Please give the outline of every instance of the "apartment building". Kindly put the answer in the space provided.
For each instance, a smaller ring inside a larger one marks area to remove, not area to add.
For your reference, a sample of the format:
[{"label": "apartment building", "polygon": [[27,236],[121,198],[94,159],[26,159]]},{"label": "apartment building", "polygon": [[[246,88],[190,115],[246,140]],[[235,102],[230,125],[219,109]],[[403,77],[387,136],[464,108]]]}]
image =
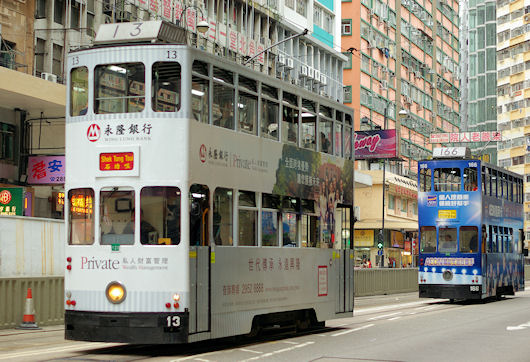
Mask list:
[{"label": "apartment building", "polygon": [[[70,49],[90,45],[99,24],[103,23],[160,19],[186,25],[191,34],[190,43],[207,51],[244,63],[273,44],[282,42],[249,62],[255,69],[334,99],[341,101],[343,96],[342,81],[342,67],[346,59],[340,52],[338,37],[340,33],[340,7],[338,1],[328,0],[261,0],[253,2],[222,0],[130,0],[79,1],[73,0],[37,0],[35,26],[35,74],[54,81],[62,82],[64,78],[64,56]],[[210,26],[208,32],[203,35],[197,31],[197,23],[206,20]],[[307,34],[298,36],[305,29],[309,29]]]},{"label": "apartment building", "polygon": [[[434,145],[429,144],[429,134],[439,132],[458,132],[460,121],[460,77],[458,64],[460,60],[459,39],[459,2],[454,0],[442,0],[433,2],[426,0],[404,0],[400,1],[362,0],[360,4],[360,20],[355,11],[355,4],[343,0],[342,39],[343,52],[351,48],[351,60],[360,62],[360,88],[353,69],[344,70],[345,88],[353,93],[359,92],[358,104],[354,95],[344,101],[359,111],[360,127],[397,129],[399,141],[399,151],[402,161],[391,164],[392,170],[398,174],[415,177],[417,170],[417,160],[429,156]],[[350,29],[360,28],[360,43],[355,39],[356,33]]]},{"label": "apartment building", "polygon": [[524,224],[527,241],[530,237],[530,152],[530,110],[530,56],[530,5],[521,0],[517,1],[502,0],[497,2],[497,92],[498,96],[497,111],[498,128],[502,133],[503,141],[498,143],[498,165],[505,167],[515,172],[525,175],[525,220]]},{"label": "apartment building", "polygon": [[[392,195],[387,191],[391,185],[384,175],[389,173],[415,179],[417,174],[417,161],[429,157],[433,148],[441,145],[429,143],[431,133],[460,132],[460,95],[459,2],[455,0],[403,0],[399,1],[377,0],[363,0],[359,2],[342,0],[342,50],[349,60],[344,71],[345,103],[350,105],[359,116],[355,130],[396,129],[398,154],[398,160],[385,160],[384,172],[381,160],[358,161],[358,168],[375,170],[374,179],[381,179],[386,186],[376,193],[382,195],[382,202],[374,205],[368,210],[360,210],[361,219],[355,226],[382,237],[386,249],[392,245],[393,235],[397,232],[407,236],[413,242],[416,236],[417,226],[413,228],[404,220],[397,220],[392,224],[386,223],[383,230],[383,220],[393,220],[395,208],[391,203]],[[401,206],[405,211],[418,207],[413,201],[405,198]],[[403,249],[392,251],[404,257],[416,251]],[[374,215],[379,215],[379,220],[374,219]]]},{"label": "apartment building", "polygon": [[[496,57],[497,49],[497,33],[496,0],[473,0],[461,3],[461,35],[460,39],[461,51],[461,105],[462,109],[461,116],[461,129],[471,132],[492,131],[497,131],[497,61]],[[475,142],[468,144],[474,156],[492,164],[497,164],[497,142]]]}]

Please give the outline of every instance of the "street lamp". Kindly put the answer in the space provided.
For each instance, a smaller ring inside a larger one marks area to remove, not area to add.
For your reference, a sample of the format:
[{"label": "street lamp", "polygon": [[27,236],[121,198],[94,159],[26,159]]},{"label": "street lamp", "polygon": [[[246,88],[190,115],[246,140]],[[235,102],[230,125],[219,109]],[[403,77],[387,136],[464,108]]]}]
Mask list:
[{"label": "street lamp", "polygon": [[[187,10],[187,9],[192,8],[198,9],[200,13],[202,18],[205,18],[203,13],[200,7],[193,5],[186,5],[180,15],[179,20],[179,25],[182,26],[182,19],[184,15],[185,18]],[[197,30],[202,34],[206,33],[209,29],[209,25],[207,21],[203,20],[201,20],[197,25]],[[182,27],[186,28],[186,24]]]}]

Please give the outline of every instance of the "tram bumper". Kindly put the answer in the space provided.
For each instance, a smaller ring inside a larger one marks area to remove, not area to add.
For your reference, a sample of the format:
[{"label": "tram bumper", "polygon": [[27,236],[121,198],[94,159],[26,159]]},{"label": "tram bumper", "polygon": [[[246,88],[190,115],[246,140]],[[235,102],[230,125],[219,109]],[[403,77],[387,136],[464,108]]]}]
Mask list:
[{"label": "tram bumper", "polygon": [[482,285],[453,285],[431,284],[419,284],[419,298],[429,298],[452,299],[482,299]]},{"label": "tram bumper", "polygon": [[[115,313],[97,312],[65,311],[65,339],[70,340],[125,343],[138,344],[162,344],[187,343],[188,339],[189,313]],[[174,322],[178,319],[178,323]]]}]

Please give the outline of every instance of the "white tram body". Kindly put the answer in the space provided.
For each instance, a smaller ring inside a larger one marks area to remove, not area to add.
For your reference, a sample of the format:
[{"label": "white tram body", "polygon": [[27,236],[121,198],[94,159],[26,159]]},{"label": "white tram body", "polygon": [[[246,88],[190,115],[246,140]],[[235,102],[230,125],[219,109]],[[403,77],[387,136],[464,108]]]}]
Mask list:
[{"label": "white tram body", "polygon": [[[352,246],[353,164],[351,159],[352,109],[245,67],[185,45],[155,42],[111,45],[101,45],[73,52],[68,56],[68,82],[66,138],[67,256],[65,282],[65,334],[67,339],[135,343],[183,343],[249,333],[263,327],[293,323],[300,327],[353,315],[353,251]],[[177,33],[180,29],[161,22],[106,24],[100,34],[141,33],[149,40],[148,30],[159,35],[165,27]],[[282,135],[290,127],[281,118],[288,103],[284,101],[287,94],[296,95],[294,131],[298,131],[297,144],[282,142]],[[234,96],[232,129],[214,126],[219,111],[216,100],[222,94]],[[332,148],[322,153],[317,149],[318,125],[331,122],[334,140]],[[276,126],[262,127],[265,103],[275,112]],[[322,110],[314,113],[314,123],[303,124],[304,112],[311,113],[311,104]],[[217,71],[234,76],[233,85],[216,77]],[[310,138],[313,134],[313,149],[305,149],[302,144]],[[329,119],[321,117],[327,109],[333,110]],[[249,104],[258,117],[250,120]],[[265,83],[269,86],[270,103],[265,94]]]}]

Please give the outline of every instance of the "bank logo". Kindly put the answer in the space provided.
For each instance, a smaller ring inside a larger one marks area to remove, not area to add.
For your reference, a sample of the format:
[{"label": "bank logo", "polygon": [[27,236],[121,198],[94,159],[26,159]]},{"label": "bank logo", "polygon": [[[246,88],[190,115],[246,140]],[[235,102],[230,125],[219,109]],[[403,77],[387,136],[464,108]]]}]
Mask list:
[{"label": "bank logo", "polygon": [[12,198],[12,197],[11,193],[7,190],[2,190],[0,193],[0,203],[5,205],[9,204]]},{"label": "bank logo", "polygon": [[431,196],[428,196],[427,199],[427,206],[434,207],[438,206],[437,205],[437,196],[435,195]]},{"label": "bank logo", "polygon": [[101,135],[101,131],[100,127],[96,124],[93,124],[89,126],[87,132],[87,137],[90,142],[95,142],[99,139]]},{"label": "bank logo", "polygon": [[205,163],[207,155],[207,150],[205,145],[203,144],[202,144],[199,151],[199,156],[202,163]]}]

